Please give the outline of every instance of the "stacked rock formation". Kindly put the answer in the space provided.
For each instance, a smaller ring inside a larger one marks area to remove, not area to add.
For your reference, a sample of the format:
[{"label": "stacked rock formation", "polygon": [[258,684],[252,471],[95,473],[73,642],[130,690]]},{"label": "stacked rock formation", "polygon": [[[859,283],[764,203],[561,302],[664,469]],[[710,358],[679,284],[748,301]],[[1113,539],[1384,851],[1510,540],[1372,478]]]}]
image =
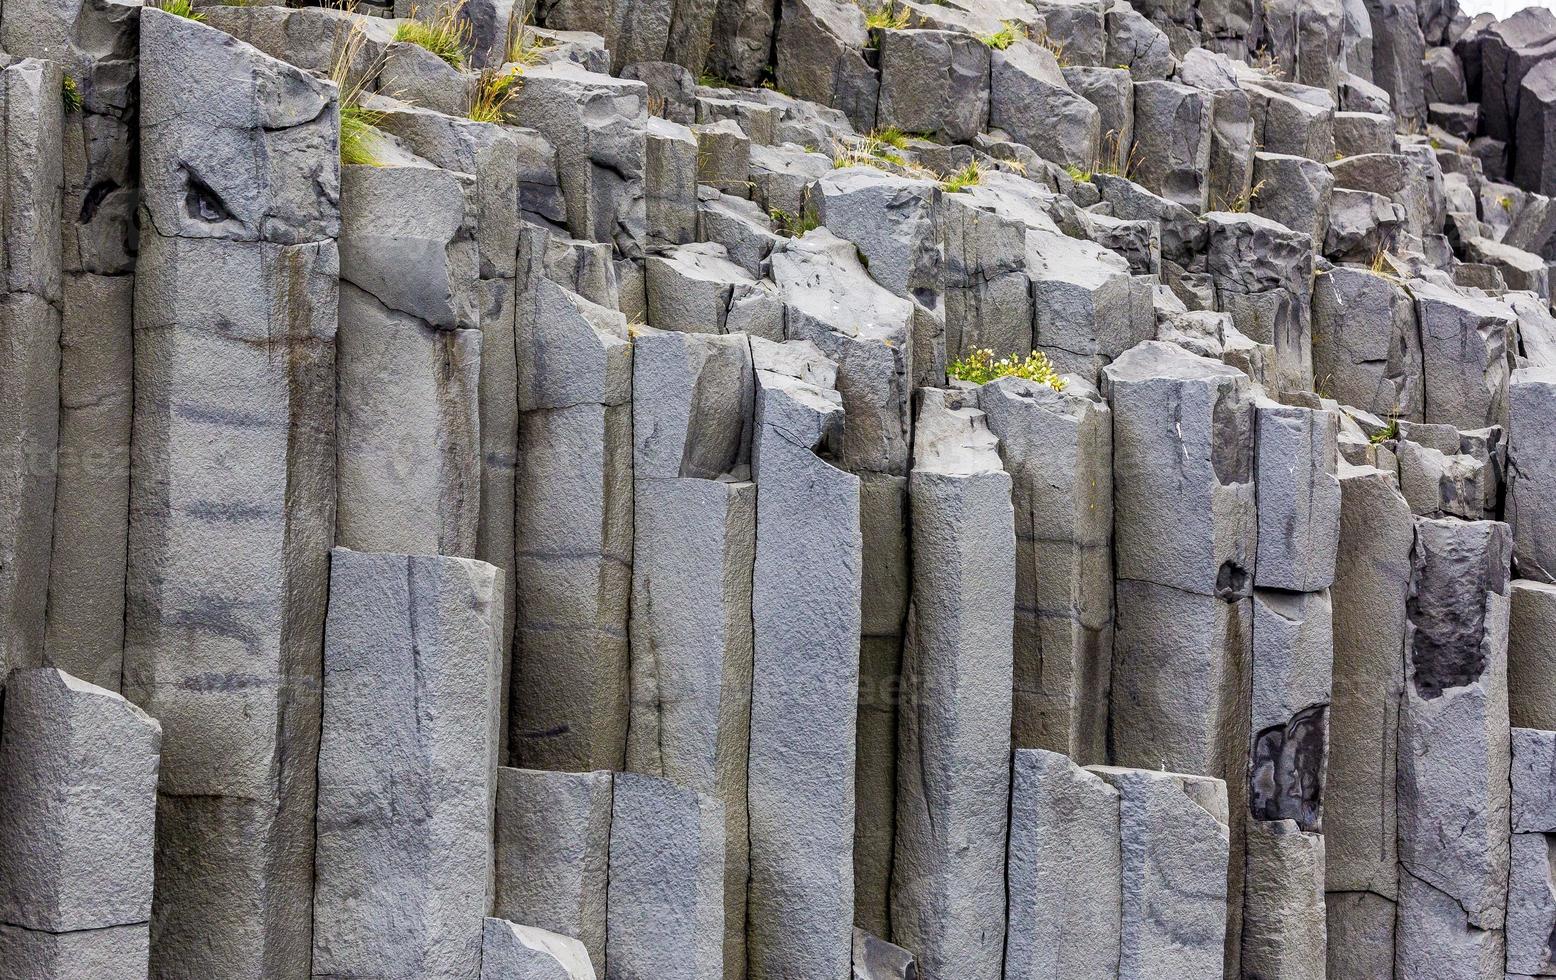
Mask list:
[{"label": "stacked rock formation", "polygon": [[1449,0],[562,0],[327,6],[168,0],[9,0],[0,11],[0,856],[0,980],[910,980],[1527,980],[1556,971],[1556,14],[1468,18]]}]

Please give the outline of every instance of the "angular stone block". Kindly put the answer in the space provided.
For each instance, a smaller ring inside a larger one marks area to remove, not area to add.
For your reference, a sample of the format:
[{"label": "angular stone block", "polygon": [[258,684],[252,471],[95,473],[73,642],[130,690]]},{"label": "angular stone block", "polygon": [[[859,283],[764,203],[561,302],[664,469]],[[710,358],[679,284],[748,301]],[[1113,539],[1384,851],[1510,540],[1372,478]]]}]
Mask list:
[{"label": "angular stone block", "polygon": [[1399,417],[1414,421],[1422,418],[1424,379],[1414,305],[1408,292],[1398,284],[1364,270],[1337,265],[1314,280],[1312,324],[1313,371],[1316,382],[1325,393],[1342,404],[1361,408],[1384,417]]},{"label": "angular stone block", "polygon": [[493,813],[501,677],[502,583],[497,568],[471,559],[359,553],[339,548],[332,551],[329,612],[325,634],[322,735],[320,739],[313,961],[317,975],[384,973],[440,978],[475,978],[480,970],[483,925],[492,891]]},{"label": "angular stone block", "polygon": [[[875,126],[880,77],[864,56],[870,35],[863,9],[848,0],[782,0],[777,5],[777,35],[772,49],[775,84],[788,95],[841,110],[857,130],[865,131]],[[769,55],[764,47],[758,72],[767,66]]]},{"label": "angular stone block", "polygon": [[855,980],[914,980],[917,975],[916,960],[911,952],[887,942],[856,927],[854,932],[851,977]]},{"label": "angular stone block", "polygon": [[718,980],[723,977],[725,891],[723,877],[725,819],[721,804],[712,798],[654,777],[623,773],[615,778],[609,854],[610,898],[607,916],[608,977],[635,980],[654,978],[690,980]]},{"label": "angular stone block", "polygon": [[756,427],[752,469],[758,486],[756,555],[753,582],[754,649],[748,803],[750,809],[749,974],[756,980],[793,976],[842,977],[848,972],[851,945],[855,735],[860,633],[861,543],[858,478],[837,469],[816,452],[834,450],[841,443],[842,397],[833,388],[838,368],[807,343],[773,345],[753,338],[753,359],[757,372]]},{"label": "angular stone block", "polygon": [[905,132],[932,133],[949,143],[969,140],[989,124],[990,48],[969,34],[926,30],[882,30],[879,43],[880,91],[876,117],[877,126],[895,126]]},{"label": "angular stone block", "polygon": [[1061,976],[1075,980],[1111,980],[1118,976],[1121,900],[1119,794],[1108,782],[1077,766],[1061,753],[1030,749],[1016,749],[1013,768],[1008,876],[1009,918],[1005,952],[1006,976],[1014,980],[1033,980]]},{"label": "angular stone block", "polygon": [[1327,928],[1324,898],[1324,836],[1304,830],[1294,820],[1253,820],[1248,823],[1243,929],[1241,940],[1241,966],[1246,976],[1325,980]]},{"label": "angular stone block", "polygon": [[[1103,113],[1085,94],[1076,94],[1068,80],[1071,69],[1062,69],[1054,55],[1048,49],[1020,38],[1006,50],[991,50],[989,127],[1005,130],[1013,140],[1033,148],[1042,158],[1058,165],[1092,169],[1102,153]],[[1125,102],[1131,116],[1127,121],[1112,118],[1115,144],[1122,142],[1127,157],[1128,134],[1116,132],[1121,123],[1132,130],[1132,102]]]},{"label": "angular stone block", "polygon": [[1519,578],[1556,583],[1556,368],[1524,368],[1513,371],[1509,385],[1509,491],[1507,501],[1507,520],[1513,531],[1515,564]]},{"label": "angular stone block", "polygon": [[1217,309],[1230,313],[1238,330],[1256,342],[1274,345],[1276,377],[1280,390],[1311,390],[1313,382],[1311,339],[1312,243],[1308,236],[1260,216],[1217,211],[1206,216],[1209,233],[1209,271],[1216,290]]},{"label": "angular stone block", "polygon": [[1134,125],[1132,158],[1138,161],[1130,176],[1150,190],[1196,213],[1203,211],[1208,202],[1208,175],[1211,149],[1212,97],[1209,93],[1167,81],[1136,82],[1134,89]]},{"label": "angular stone block", "polygon": [[610,772],[571,773],[502,768],[498,768],[494,830],[495,874],[493,913],[502,919],[535,923],[537,928],[575,938],[584,944],[596,974],[603,976],[606,964],[608,862],[613,800],[613,778]]},{"label": "angular stone block", "polygon": [[1515,727],[1549,730],[1556,729],[1556,648],[1556,585],[1536,581],[1516,580],[1511,583],[1511,603],[1508,657],[1510,720]]},{"label": "angular stone block", "polygon": [[1510,369],[1507,350],[1517,321],[1508,308],[1492,300],[1458,293],[1444,286],[1413,279],[1407,286],[1415,301],[1422,347],[1424,374],[1424,420],[1430,423],[1446,423],[1465,430],[1505,423],[1508,409],[1507,392]]},{"label": "angular stone block", "polygon": [[1008,822],[1012,641],[1016,574],[1011,485],[982,412],[942,389],[921,389],[914,466],[909,482],[913,537],[913,597],[909,638],[902,668],[903,701],[898,724],[897,824],[891,899],[893,937],[913,950],[925,973],[996,979],[1002,976],[1005,844]]},{"label": "angular stone block", "polygon": [[1257,587],[1312,593],[1326,588],[1333,582],[1336,550],[1340,533],[1340,485],[1336,478],[1338,422],[1337,412],[1262,402],[1257,407],[1256,483],[1259,527],[1255,581]]}]

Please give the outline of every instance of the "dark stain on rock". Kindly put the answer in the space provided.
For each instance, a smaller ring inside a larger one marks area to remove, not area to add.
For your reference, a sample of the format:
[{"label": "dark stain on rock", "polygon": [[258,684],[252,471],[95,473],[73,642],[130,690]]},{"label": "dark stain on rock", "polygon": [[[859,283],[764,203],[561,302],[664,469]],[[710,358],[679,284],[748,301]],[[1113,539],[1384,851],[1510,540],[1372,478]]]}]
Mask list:
[{"label": "dark stain on rock", "polygon": [[1303,831],[1318,832],[1322,831],[1322,809],[1327,750],[1327,705],[1319,705],[1299,710],[1286,724],[1263,729],[1255,738],[1249,772],[1249,810],[1256,819],[1268,821],[1287,819],[1295,821]]}]

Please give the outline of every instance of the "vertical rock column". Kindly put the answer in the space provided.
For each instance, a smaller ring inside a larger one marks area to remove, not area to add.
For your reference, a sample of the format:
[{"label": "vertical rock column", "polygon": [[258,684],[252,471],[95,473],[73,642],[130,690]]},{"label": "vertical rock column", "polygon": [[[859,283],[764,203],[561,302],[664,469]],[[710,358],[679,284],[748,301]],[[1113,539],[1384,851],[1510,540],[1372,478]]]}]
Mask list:
[{"label": "vertical rock column", "polygon": [[516,621],[510,709],[510,756],[521,767],[568,770],[621,769],[624,763],[629,701],[627,636],[632,554],[632,362],[626,320],[619,312],[596,305],[544,278],[536,280],[519,313],[519,442],[515,537]]},{"label": "vertical rock column", "polygon": [[324,656],[323,717],[318,770],[317,847],[312,971],[314,976],[413,976],[437,980],[473,980],[479,975],[483,929],[493,892],[493,817],[500,682],[501,583],[495,567],[469,559],[360,553],[336,548],[332,554],[329,609]]},{"label": "vertical rock column", "polygon": [[745,336],[664,332],[643,326],[634,338],[634,537],[632,635],[632,705],[627,747],[627,769],[662,777],[723,805],[723,970],[733,980],[744,975],[747,843],[746,792],[752,665],[751,592],[756,530],[756,486],[749,481],[754,383],[749,344]]},{"label": "vertical rock column", "polygon": [[853,905],[854,764],[862,551],[859,511],[859,479],[826,462],[842,441],[843,399],[834,389],[837,368],[808,343],[773,344],[752,339],[756,387],[753,469],[758,485],[756,555],[753,582],[754,653],[748,795],[750,811],[749,968],[754,980],[802,976],[819,980],[844,980],[850,969]]},{"label": "vertical rock column", "polygon": [[1406,681],[1401,705],[1398,764],[1398,841],[1400,870],[1395,963],[1399,977],[1432,976],[1467,980],[1498,975],[1503,968],[1505,918],[1509,868],[1509,722],[1507,704],[1507,646],[1511,536],[1506,525],[1491,521],[1467,522],[1451,519],[1418,519],[1405,636]]},{"label": "vertical rock column", "polygon": [[[62,139],[64,187],[59,238],[32,237],[32,249],[59,248],[62,254],[58,468],[45,647],[45,662],[110,690],[119,690],[124,629],[124,580],[128,509],[132,379],[132,321],[135,253],[137,64],[140,7],[126,3],[82,1],[62,4],[14,3],[0,12],[0,46],[14,55],[49,59],[60,64],[81,98],[79,107],[65,109]],[[51,114],[56,101],[51,81],[45,81],[32,105]],[[9,226],[8,243],[31,235]],[[17,123],[24,102],[9,109],[12,127]],[[56,157],[39,161],[57,171]]]},{"label": "vertical rock column", "polygon": [[1392,975],[1397,880],[1395,751],[1404,678],[1403,642],[1414,536],[1413,517],[1392,473],[1342,463],[1338,468],[1341,495],[1340,526],[1332,609],[1334,659],[1324,831],[1326,858],[1324,887],[1329,941],[1329,976],[1335,980],[1365,980]]},{"label": "vertical rock column", "polygon": [[1509,388],[1509,490],[1507,500],[1507,519],[1513,532],[1517,573],[1520,578],[1549,583],[1556,582],[1556,368],[1524,368],[1513,372]]},{"label": "vertical rock column", "polygon": [[1556,732],[1515,727],[1511,732],[1511,853],[1506,930],[1506,960],[1508,977],[1556,975],[1556,862],[1552,846],[1556,828]]},{"label": "vertical rock column", "polygon": [[337,545],[352,550],[475,557],[480,503],[479,383],[481,348],[475,182],[471,177],[428,166],[352,166],[342,168],[340,253],[341,267],[340,319],[337,340]]},{"label": "vertical rock column", "polygon": [[982,386],[977,397],[1012,482],[1016,545],[1013,744],[1059,752],[1085,764],[1104,761],[1113,639],[1112,536],[1113,500],[1112,411],[1091,386],[1074,379],[1064,390],[1010,377]]},{"label": "vertical rock column", "polygon": [[1247,378],[1239,371],[1163,342],[1149,341],[1125,353],[1102,371],[1113,412],[1115,539],[1117,581],[1110,748],[1117,764],[1214,776],[1226,780],[1231,836],[1226,922],[1230,964],[1234,964],[1241,931],[1244,820],[1251,713],[1249,702],[1253,569],[1258,531],[1254,503],[1255,416]]},{"label": "vertical rock column", "polygon": [[124,693],[164,724],[151,973],[159,977],[218,976],[235,980],[306,976],[309,970],[315,781],[323,627],[334,513],[338,130],[335,87],[194,21],[146,8],[141,18],[141,260],[136,286],[134,411]]},{"label": "vertical rock column", "polygon": [[0,975],[35,980],[101,977],[128,980],[146,978],[153,875],[153,844],[161,726],[120,696],[53,669],[14,670],[6,681],[4,729],[0,737],[0,868]]},{"label": "vertical rock column", "polygon": [[1005,472],[982,412],[968,404],[977,396],[921,388],[913,467],[909,482],[913,535],[913,598],[903,672],[897,777],[897,818],[891,901],[893,942],[913,950],[925,980],[951,977],[996,980],[1002,976],[1006,908],[1003,884],[1009,815],[1012,645],[1016,572],[1010,476]]},{"label": "vertical rock column", "polygon": [[4,255],[0,284],[0,671],[43,663],[56,485],[56,455],[60,422],[61,306],[60,218],[62,195],[62,74],[58,64],[29,58],[0,71],[6,141],[0,171],[5,208],[0,220]]}]

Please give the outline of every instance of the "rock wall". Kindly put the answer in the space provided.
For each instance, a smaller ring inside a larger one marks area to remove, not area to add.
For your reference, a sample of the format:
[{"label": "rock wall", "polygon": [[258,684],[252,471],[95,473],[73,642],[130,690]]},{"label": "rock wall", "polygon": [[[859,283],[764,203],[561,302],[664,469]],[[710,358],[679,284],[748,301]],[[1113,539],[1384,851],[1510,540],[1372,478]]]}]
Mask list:
[{"label": "rock wall", "polygon": [[0,980],[1146,980],[1528,980],[1556,973],[1556,19],[1544,8],[1470,19],[1450,0],[468,0],[450,6],[9,0],[0,19]]}]

